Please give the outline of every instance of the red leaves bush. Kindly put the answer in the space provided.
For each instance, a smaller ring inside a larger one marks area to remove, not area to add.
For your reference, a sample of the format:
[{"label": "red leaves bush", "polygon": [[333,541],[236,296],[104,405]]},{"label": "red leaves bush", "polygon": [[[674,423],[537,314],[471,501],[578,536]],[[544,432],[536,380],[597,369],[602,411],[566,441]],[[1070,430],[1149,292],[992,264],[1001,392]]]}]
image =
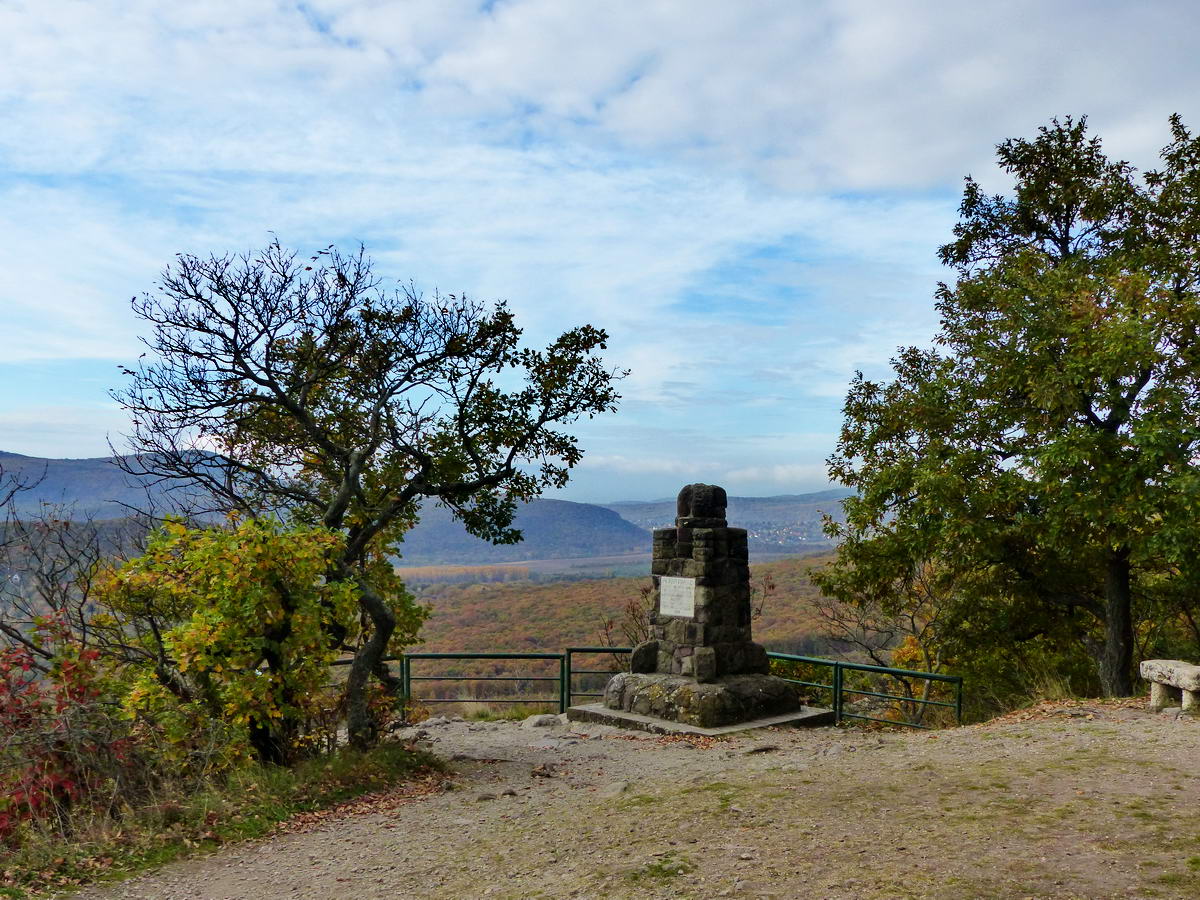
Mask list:
[{"label": "red leaves bush", "polygon": [[60,619],[39,619],[25,644],[18,643],[0,649],[0,844],[17,844],[23,823],[48,823],[67,831],[70,821],[67,814],[84,806],[115,806],[121,799],[133,770],[130,764],[130,744],[125,724],[101,698],[103,679],[97,665],[98,651],[82,646]]}]

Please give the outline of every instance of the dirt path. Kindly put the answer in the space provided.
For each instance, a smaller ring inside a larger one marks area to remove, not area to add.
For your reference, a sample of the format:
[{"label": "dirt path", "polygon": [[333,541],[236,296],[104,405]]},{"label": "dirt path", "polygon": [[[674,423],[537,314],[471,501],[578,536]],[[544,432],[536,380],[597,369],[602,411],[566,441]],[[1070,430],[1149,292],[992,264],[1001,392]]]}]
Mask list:
[{"label": "dirt path", "polygon": [[775,897],[884,898],[1200,896],[1200,723],[1118,705],[1058,704],[981,726],[936,733],[870,734],[846,729],[767,730],[727,740],[688,743],[589,726],[585,729],[454,722],[424,727],[434,751],[452,760],[457,789],[380,813],[354,816],[177,864],[120,885],[83,891],[82,900],[222,900],[528,897]]}]

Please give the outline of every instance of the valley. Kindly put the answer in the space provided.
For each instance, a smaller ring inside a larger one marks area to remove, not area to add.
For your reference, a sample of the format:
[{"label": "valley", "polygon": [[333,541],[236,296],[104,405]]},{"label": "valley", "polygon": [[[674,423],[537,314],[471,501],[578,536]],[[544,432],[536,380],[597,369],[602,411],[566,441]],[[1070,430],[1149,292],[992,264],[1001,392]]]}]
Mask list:
[{"label": "valley", "polygon": [[[556,651],[566,647],[601,643],[602,625],[607,619],[620,619],[627,603],[638,600],[650,581],[649,573],[635,576],[557,580],[457,583],[409,583],[420,601],[432,610],[422,630],[423,643],[413,649],[419,652]],[[826,646],[819,636],[821,622],[812,603],[818,592],[808,579],[808,570],[826,564],[831,557],[826,554],[751,563],[751,584],[762,585],[768,578],[774,585],[754,626],[755,639],[771,650],[815,654]]]}]

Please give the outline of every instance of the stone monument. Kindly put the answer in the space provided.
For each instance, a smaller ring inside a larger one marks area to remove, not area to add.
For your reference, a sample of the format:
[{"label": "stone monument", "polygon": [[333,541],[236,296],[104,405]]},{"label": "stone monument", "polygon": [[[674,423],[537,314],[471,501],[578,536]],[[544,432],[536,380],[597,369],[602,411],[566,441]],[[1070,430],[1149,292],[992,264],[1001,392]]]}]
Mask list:
[{"label": "stone monument", "polygon": [[691,483],[678,494],[676,526],[654,530],[652,567],[654,608],[650,614],[651,638],[633,649],[630,672],[616,675],[608,684],[602,704],[572,709],[571,718],[607,721],[602,709],[707,729],[769,719],[812,717],[813,709],[806,714],[796,685],[768,675],[769,663],[765,649],[752,641],[752,617],[746,530],[728,527],[726,516],[727,496],[720,486]]}]

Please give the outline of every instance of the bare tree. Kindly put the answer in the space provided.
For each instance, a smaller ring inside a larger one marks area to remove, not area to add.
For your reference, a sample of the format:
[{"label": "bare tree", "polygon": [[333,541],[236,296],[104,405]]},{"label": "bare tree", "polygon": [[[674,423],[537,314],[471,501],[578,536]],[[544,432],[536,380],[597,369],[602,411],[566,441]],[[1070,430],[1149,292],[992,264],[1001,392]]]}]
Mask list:
[{"label": "bare tree", "polygon": [[210,511],[281,516],[343,532],[346,547],[327,577],[356,582],[365,625],[347,681],[349,730],[353,744],[367,747],[377,736],[366,705],[368,676],[387,677],[383,661],[400,616],[413,620],[411,605],[382,575],[405,532],[417,521],[420,501],[429,497],[449,507],[472,534],[497,542],[513,542],[521,536],[510,526],[518,504],[565,482],[583,452],[560,425],[616,409],[615,384],[625,373],[607,368],[596,354],[606,346],[607,334],[587,324],[566,332],[542,351],[520,347],[521,332],[504,303],[488,305],[454,295],[423,296],[411,285],[384,292],[362,251],[346,256],[331,247],[306,260],[272,242],[261,254],[202,258],[183,254],[164,272],[157,292],[133,300],[134,313],[148,326],[148,357],[127,372],[129,386],[113,394],[134,419],[126,470],[153,481],[186,484]]},{"label": "bare tree", "polygon": [[[903,668],[912,668],[933,674],[944,670],[943,645],[938,628],[949,599],[948,588],[933,564],[926,563],[919,566],[901,583],[895,583],[889,599],[865,595],[844,599],[822,593],[814,601],[814,606],[824,625],[822,637],[854,658],[882,667],[893,667],[904,661]],[[890,680],[898,684],[910,700],[929,700],[934,687],[934,681],[913,677],[893,676]],[[928,708],[924,703],[909,703],[910,718],[919,723]],[[916,661],[896,660],[896,651],[901,648]]]}]

